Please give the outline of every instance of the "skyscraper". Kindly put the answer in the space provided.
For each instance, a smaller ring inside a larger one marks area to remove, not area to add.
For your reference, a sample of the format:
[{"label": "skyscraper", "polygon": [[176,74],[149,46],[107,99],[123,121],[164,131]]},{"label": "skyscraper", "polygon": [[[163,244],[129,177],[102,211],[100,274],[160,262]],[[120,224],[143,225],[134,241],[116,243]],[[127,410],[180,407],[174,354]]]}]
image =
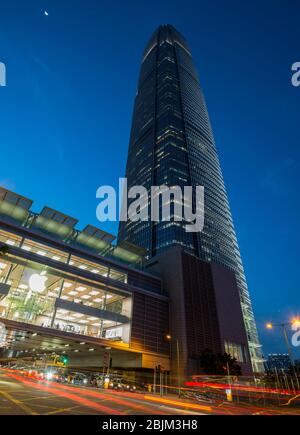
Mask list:
[{"label": "skyscraper", "polygon": [[203,231],[198,233],[187,233],[185,229],[186,222],[175,222],[171,216],[171,222],[133,222],[129,221],[120,223],[119,232],[119,241],[125,240],[145,248],[150,259],[173,246],[181,246],[183,250],[208,263],[216,263],[234,272],[238,287],[252,365],[254,371],[261,371],[263,367],[260,346],[250,299],[222,174],[205,101],[189,47],[183,36],[172,25],[163,25],[156,30],[148,43],[144,52],[134,109],[126,173],[129,188],[135,185],[142,185],[150,192],[151,186],[205,186],[205,206],[204,210],[205,222]]}]

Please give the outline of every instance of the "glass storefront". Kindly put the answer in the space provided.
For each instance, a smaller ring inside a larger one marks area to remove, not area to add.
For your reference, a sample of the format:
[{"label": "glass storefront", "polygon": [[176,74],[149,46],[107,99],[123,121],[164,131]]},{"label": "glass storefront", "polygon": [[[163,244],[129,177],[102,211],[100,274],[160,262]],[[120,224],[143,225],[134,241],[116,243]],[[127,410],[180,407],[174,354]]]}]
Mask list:
[{"label": "glass storefront", "polygon": [[[0,257],[0,317],[13,320],[73,333],[102,338],[129,344],[130,334],[130,325],[132,306],[132,299],[130,295],[113,286],[82,278],[70,273],[60,271],[26,259],[8,254],[10,256]],[[56,261],[68,261],[70,265],[74,265],[84,270],[88,269],[94,273],[124,282],[124,275],[116,271],[112,271],[98,264],[89,263],[77,257],[68,258],[66,253],[51,252],[41,246],[37,247],[34,241],[30,245],[27,240],[22,246],[28,246],[32,250],[37,248],[46,255],[61,257]]]}]

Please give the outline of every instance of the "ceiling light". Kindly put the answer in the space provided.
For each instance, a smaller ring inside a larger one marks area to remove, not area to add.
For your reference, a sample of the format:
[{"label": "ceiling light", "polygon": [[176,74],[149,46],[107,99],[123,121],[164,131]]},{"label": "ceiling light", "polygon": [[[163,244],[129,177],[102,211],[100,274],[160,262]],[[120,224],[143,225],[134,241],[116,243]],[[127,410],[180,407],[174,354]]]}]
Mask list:
[{"label": "ceiling light", "polygon": [[69,282],[64,282],[63,287],[68,288],[72,287],[73,284]]},{"label": "ceiling light", "polygon": [[75,289],[80,292],[87,290],[86,289],[88,288],[81,286],[80,286]]},{"label": "ceiling light", "polygon": [[24,245],[20,248],[26,251],[31,251],[32,248],[29,246]]},{"label": "ceiling light", "polygon": [[84,299],[89,299],[92,297],[89,295],[82,295],[81,298]]},{"label": "ceiling light", "polygon": [[6,242],[6,244],[11,245],[9,246],[14,246],[15,245],[15,241],[11,240],[8,239]]},{"label": "ceiling light", "polygon": [[95,296],[99,294],[99,291],[96,291],[94,290],[89,293],[89,294],[93,296]]},{"label": "ceiling light", "polygon": [[45,251],[39,250],[37,252],[38,255],[45,256],[47,253]]},{"label": "ceiling light", "polygon": [[19,286],[19,290],[20,289],[26,290],[28,287],[28,286],[24,284],[20,284]]}]

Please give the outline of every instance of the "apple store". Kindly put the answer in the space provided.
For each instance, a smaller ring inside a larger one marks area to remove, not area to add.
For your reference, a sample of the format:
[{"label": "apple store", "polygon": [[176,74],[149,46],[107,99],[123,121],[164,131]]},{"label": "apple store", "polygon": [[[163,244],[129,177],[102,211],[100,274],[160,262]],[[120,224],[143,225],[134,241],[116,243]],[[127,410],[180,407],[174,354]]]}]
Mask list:
[{"label": "apple store", "polygon": [[[16,331],[40,337],[41,345],[45,337],[59,337],[62,342],[89,343],[92,349],[108,347],[117,351],[128,352],[119,360],[124,367],[129,362],[143,368],[152,368],[154,361],[163,361],[167,367],[169,359],[169,345],[164,339],[169,327],[168,318],[169,303],[168,298],[163,292],[161,277],[142,270],[144,251],[135,246],[124,243],[120,245],[116,244],[114,236],[90,225],[81,230],[76,229],[77,220],[45,206],[39,214],[31,210],[32,201],[0,187],[0,323],[4,324],[11,332],[11,339],[7,346],[13,356],[18,352],[15,341]],[[33,356],[36,344],[26,350],[26,344],[30,341],[23,340],[22,351]],[[136,355],[136,358],[129,358],[129,352]]]}]

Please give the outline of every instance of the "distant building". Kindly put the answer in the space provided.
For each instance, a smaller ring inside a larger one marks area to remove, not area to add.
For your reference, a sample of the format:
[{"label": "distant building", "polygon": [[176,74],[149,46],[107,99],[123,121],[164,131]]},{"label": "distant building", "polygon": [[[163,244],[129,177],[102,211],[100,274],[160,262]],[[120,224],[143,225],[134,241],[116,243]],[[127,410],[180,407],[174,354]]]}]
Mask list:
[{"label": "distant building", "polygon": [[291,365],[291,360],[289,355],[287,354],[269,354],[266,363],[265,363],[267,372],[268,371],[274,371],[276,370],[280,372],[281,370],[287,371]]}]

